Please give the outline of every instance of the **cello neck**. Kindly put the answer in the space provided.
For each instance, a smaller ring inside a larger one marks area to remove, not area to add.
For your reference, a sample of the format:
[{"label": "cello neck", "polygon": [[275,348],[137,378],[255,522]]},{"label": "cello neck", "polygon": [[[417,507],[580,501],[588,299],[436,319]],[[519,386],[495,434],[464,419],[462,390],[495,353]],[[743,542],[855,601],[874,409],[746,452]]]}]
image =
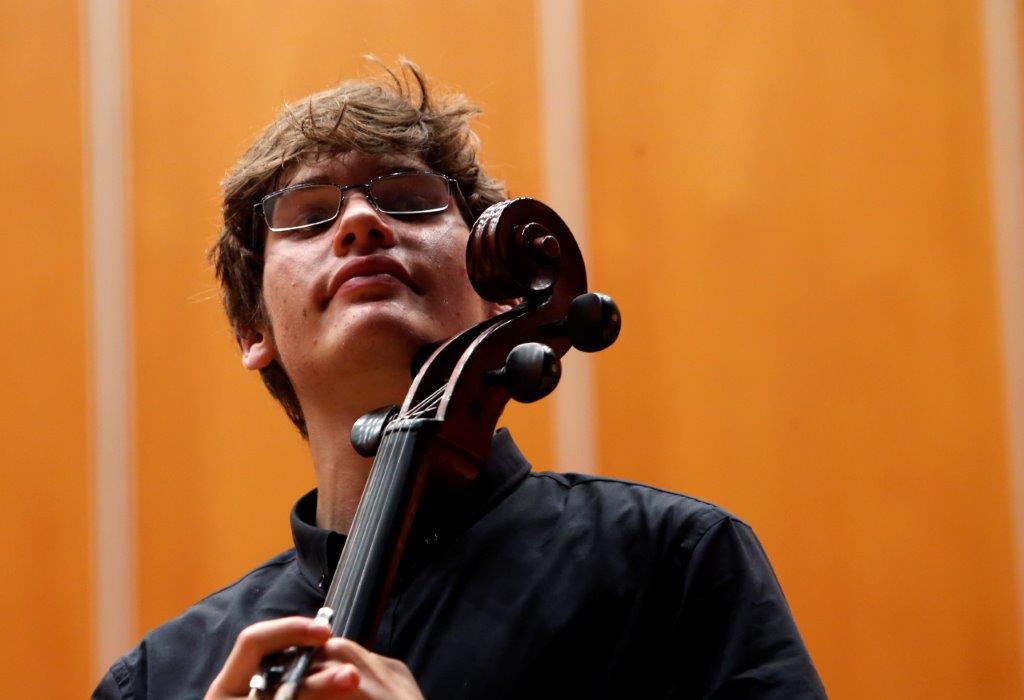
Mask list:
[{"label": "cello neck", "polygon": [[325,607],[331,610],[332,634],[353,640],[367,647],[371,647],[397,570],[403,548],[425,485],[427,469],[418,468],[427,439],[434,431],[436,421],[427,419],[396,420],[386,429],[371,469],[325,601]]}]

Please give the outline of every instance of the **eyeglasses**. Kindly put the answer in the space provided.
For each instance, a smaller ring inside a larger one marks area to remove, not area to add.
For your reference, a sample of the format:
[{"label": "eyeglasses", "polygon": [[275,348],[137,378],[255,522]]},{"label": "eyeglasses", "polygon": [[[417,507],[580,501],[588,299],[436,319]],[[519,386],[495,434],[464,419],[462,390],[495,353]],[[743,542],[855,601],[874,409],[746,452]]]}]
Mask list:
[{"label": "eyeglasses", "polygon": [[381,213],[396,216],[422,215],[443,212],[449,207],[451,187],[457,181],[446,175],[427,172],[401,172],[377,177],[366,183],[341,186],[330,184],[299,184],[268,194],[255,205],[254,210],[260,210],[269,231],[282,232],[314,228],[334,221],[340,213],[345,191],[364,188],[372,205]]}]

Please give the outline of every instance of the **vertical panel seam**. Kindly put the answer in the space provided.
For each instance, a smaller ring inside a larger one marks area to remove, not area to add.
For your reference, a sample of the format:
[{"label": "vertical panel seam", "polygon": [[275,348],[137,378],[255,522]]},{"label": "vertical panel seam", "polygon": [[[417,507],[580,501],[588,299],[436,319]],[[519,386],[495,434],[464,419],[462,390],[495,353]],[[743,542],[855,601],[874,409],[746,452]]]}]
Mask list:
[{"label": "vertical panel seam", "polygon": [[[588,252],[587,201],[585,186],[585,133],[582,70],[581,14],[579,0],[538,0],[538,68],[539,74],[543,173],[547,201],[568,224],[585,256]],[[557,468],[591,472],[598,470],[598,450],[595,442],[593,372],[591,357],[576,351],[570,351],[563,360],[564,370],[558,391],[554,394],[554,451]]]},{"label": "vertical panel seam", "polygon": [[131,457],[130,315],[129,248],[127,229],[126,125],[124,27],[127,8],[118,0],[84,0],[83,64],[85,68],[83,117],[86,148],[83,183],[87,221],[86,251],[90,326],[91,452],[93,475],[92,571],[94,670],[98,676],[130,645],[134,634],[135,585]]},{"label": "vertical panel seam", "polygon": [[1007,444],[1011,480],[1017,584],[1018,628],[1018,655],[1024,651],[1024,585],[1024,283],[1020,280],[1024,267],[1024,170],[1021,127],[1021,76],[1019,66],[1018,20],[1015,0],[983,0],[983,38],[988,110],[989,162],[995,247],[1002,340]]}]

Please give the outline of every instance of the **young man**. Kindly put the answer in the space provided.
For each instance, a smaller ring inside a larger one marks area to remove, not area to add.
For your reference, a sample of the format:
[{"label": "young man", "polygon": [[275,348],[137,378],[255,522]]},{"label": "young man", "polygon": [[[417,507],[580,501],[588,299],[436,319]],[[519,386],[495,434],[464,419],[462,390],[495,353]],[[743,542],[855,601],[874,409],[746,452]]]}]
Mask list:
[{"label": "young man", "polygon": [[290,517],[295,546],[155,630],[110,669],[95,697],[244,697],[264,655],[292,646],[323,646],[322,659],[303,685],[302,698],[687,697],[824,697],[822,688],[764,553],[747,525],[708,503],[635,484],[574,475],[534,474],[505,431],[496,434],[490,458],[461,509],[420,527],[409,544],[372,652],[346,640],[332,638],[309,618],[320,607],[371,465],[344,441],[354,421],[369,409],[401,402],[409,384],[409,365],[417,352],[507,308],[478,298],[468,281],[464,259],[470,221],[506,193],[477,163],[477,138],[468,125],[476,111],[461,97],[432,97],[419,71],[407,64],[405,81],[345,83],[284,110],[225,180],[224,227],[212,255],[245,367],[257,371],[309,443],[318,489],[299,500]]}]

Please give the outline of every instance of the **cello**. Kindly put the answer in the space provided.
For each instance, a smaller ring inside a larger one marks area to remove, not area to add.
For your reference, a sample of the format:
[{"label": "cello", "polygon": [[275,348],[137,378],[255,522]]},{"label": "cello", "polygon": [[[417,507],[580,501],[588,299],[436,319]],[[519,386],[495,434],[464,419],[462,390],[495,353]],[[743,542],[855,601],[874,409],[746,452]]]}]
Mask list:
[{"label": "cello", "polygon": [[[375,458],[331,583],[316,618],[330,626],[332,636],[345,637],[371,649],[410,532],[420,507],[455,502],[464,495],[487,459],[496,423],[510,398],[524,403],[539,400],[555,389],[562,373],[560,359],[571,347],[586,352],[600,351],[615,342],[621,326],[621,314],[611,297],[587,291],[586,271],[581,252],[568,227],[550,207],[528,197],[499,202],[485,210],[473,225],[467,245],[466,268],[477,294],[488,301],[520,300],[520,304],[427,349],[414,364],[414,379],[401,406],[385,406],[363,415],[353,426],[350,439],[358,454]],[[314,660],[315,648],[294,648],[266,658],[261,672],[252,677],[250,698],[272,694],[276,700],[293,699]]]}]

